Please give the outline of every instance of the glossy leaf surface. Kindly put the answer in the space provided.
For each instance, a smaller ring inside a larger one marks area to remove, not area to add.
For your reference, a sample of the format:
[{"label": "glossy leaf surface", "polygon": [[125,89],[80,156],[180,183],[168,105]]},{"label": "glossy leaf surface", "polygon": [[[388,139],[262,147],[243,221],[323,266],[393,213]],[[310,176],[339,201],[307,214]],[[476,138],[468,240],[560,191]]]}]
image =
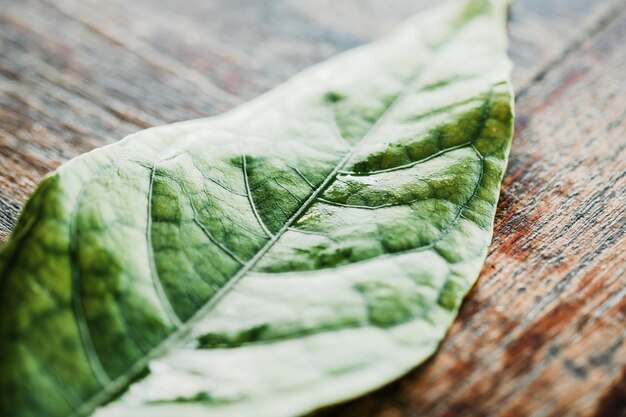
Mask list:
[{"label": "glossy leaf surface", "polygon": [[512,92],[508,81],[510,65],[506,55],[505,0],[468,0],[449,3],[417,17],[386,38],[344,54],[312,68],[265,95],[224,115],[145,130],[71,161],[44,179],[27,204],[12,236],[0,255],[0,391],[0,414],[21,417],[88,415],[95,410],[98,417],[292,416],[358,395],[400,376],[430,356],[444,336],[462,300],[475,281],[485,258],[512,132]]}]

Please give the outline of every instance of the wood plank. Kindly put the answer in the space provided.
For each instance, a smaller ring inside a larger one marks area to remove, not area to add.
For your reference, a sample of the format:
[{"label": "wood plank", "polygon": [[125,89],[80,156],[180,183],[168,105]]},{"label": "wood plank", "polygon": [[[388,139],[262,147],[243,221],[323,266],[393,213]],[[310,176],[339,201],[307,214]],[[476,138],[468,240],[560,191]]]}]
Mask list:
[{"label": "wood plank", "polygon": [[122,0],[103,1],[99,6],[99,15],[95,15],[93,4],[77,0],[42,0],[73,18],[123,44],[131,50],[140,51],[147,59],[160,60],[177,67],[180,61],[188,69],[235,94],[243,101],[250,99],[310,65],[328,58],[342,51],[367,42],[387,32],[402,19],[433,4],[433,0],[393,0],[382,5],[371,0],[334,2],[324,1],[265,0],[257,1],[192,0],[183,2],[144,0],[129,2]]},{"label": "wood plank", "polygon": [[459,317],[439,351],[426,365],[377,393],[314,415],[318,417],[499,416],[609,417],[626,415],[626,129],[626,80],[624,76],[626,65],[626,12],[622,12],[608,27],[569,56],[519,99],[517,132],[498,210],[494,242],[480,280],[464,304]]},{"label": "wood plank", "polygon": [[[513,80],[522,94],[518,103],[518,129],[498,214],[494,241],[484,273],[439,353],[425,365],[398,382],[368,397],[318,413],[316,417],[486,416],[616,416],[626,408],[625,278],[624,253],[626,171],[624,105],[625,30],[624,1],[552,0],[516,0],[511,13],[511,55],[516,65]],[[328,0],[220,0],[156,1],[5,0],[0,6],[0,243],[5,239],[25,199],[45,173],[76,155],[115,140],[142,127],[218,113],[259,94],[307,66],[383,34],[408,15],[431,4],[435,0],[344,0],[340,2]],[[601,30],[596,36],[577,47],[589,32]]]},{"label": "wood plank", "polygon": [[[437,3],[433,0],[390,0],[383,2],[356,0],[338,2],[331,0],[270,0],[254,1],[194,0],[185,2],[145,0],[113,0],[97,3],[97,13],[93,3],[79,0],[42,0],[76,20],[126,46],[131,50],[142,51],[144,56],[168,62],[178,68],[181,62],[189,69],[244,100],[248,100],[308,66],[383,35],[408,16]],[[551,1],[517,0],[512,5],[510,27],[511,55],[516,65],[514,79],[516,86],[523,87],[575,40],[580,39],[611,9],[621,1],[555,0]]]}]

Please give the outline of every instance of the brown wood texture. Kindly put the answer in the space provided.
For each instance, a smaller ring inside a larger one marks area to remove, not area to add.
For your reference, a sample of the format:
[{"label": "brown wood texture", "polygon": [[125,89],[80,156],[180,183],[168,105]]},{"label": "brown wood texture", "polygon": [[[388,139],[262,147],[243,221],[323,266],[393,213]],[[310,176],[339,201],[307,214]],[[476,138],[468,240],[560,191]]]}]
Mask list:
[{"label": "brown wood texture", "polygon": [[[510,26],[513,78],[518,92],[516,136],[498,210],[494,239],[484,271],[438,353],[426,364],[400,380],[370,395],[317,413],[315,417],[513,416],[626,416],[626,46],[626,2],[622,0],[517,0],[512,7]],[[189,0],[184,2],[171,0],[5,0],[0,3],[0,242],[6,239],[25,200],[44,174],[71,158],[145,127],[219,113],[255,96],[312,64],[383,34],[408,15],[437,2],[433,0]]]}]

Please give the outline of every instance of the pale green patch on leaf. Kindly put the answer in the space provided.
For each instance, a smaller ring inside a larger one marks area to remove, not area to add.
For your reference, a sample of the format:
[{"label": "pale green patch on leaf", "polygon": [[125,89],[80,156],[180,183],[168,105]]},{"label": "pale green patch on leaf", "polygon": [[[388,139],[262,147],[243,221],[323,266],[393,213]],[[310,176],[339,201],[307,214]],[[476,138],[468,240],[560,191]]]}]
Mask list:
[{"label": "pale green patch on leaf", "polygon": [[148,129],[73,160],[45,178],[26,205],[13,234],[0,255],[0,415],[18,417],[84,416],[95,411],[98,417],[292,416],[359,395],[397,378],[429,357],[443,338],[463,298],[474,283],[485,258],[512,133],[512,102],[505,34],[506,0],[454,1],[411,20],[393,34],[314,67],[250,103],[218,117]]}]

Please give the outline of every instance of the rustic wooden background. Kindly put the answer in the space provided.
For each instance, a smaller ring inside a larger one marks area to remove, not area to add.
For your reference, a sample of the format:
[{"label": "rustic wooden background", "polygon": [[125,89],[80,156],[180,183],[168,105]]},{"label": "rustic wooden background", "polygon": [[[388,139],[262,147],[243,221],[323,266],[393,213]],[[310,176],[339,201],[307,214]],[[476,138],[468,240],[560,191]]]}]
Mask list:
[{"label": "rustic wooden background", "polygon": [[[460,316],[436,356],[420,368],[380,391],[318,413],[315,417],[572,416],[626,416],[626,0],[516,0],[511,11],[510,32],[515,84],[518,96],[516,136],[498,210],[494,241],[481,278],[463,306]],[[5,241],[24,202],[42,176],[68,159],[142,128],[222,112],[261,93],[315,62],[384,34],[406,16],[437,2],[426,0],[0,0],[0,242]]]}]

